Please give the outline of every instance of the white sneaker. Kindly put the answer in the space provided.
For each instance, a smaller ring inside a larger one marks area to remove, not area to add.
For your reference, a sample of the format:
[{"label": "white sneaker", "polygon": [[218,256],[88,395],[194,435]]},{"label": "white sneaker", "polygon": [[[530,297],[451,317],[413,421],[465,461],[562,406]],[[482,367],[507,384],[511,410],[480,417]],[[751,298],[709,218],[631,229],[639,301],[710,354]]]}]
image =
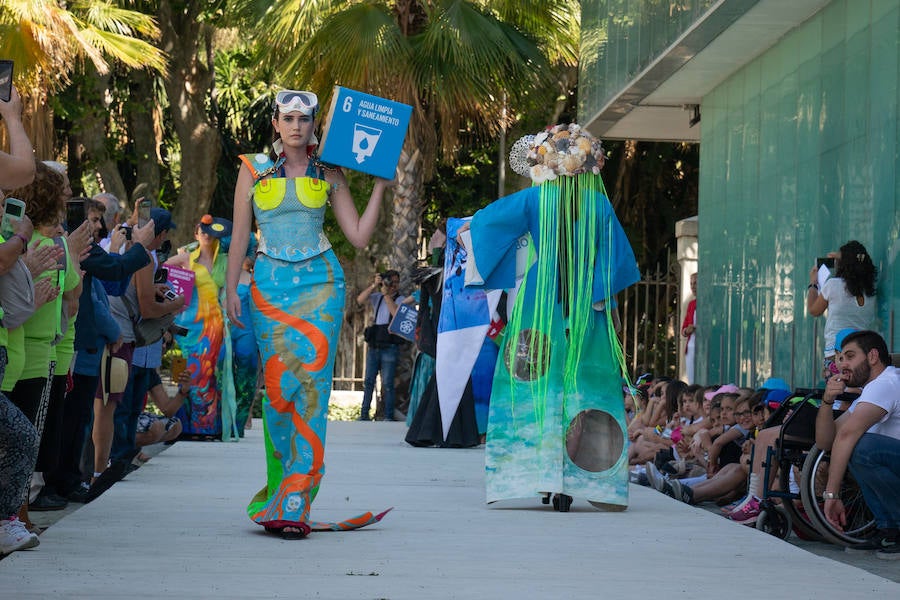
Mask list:
[{"label": "white sneaker", "polygon": [[653,462],[647,462],[645,465],[645,471],[647,479],[651,487],[655,489],[656,491],[664,493],[664,485],[668,478],[667,478],[658,470]]},{"label": "white sneaker", "polygon": [[39,545],[39,541],[38,536],[28,531],[25,526],[16,516],[13,516],[5,520],[0,520],[0,554],[4,555],[9,554],[15,551],[32,548]]}]

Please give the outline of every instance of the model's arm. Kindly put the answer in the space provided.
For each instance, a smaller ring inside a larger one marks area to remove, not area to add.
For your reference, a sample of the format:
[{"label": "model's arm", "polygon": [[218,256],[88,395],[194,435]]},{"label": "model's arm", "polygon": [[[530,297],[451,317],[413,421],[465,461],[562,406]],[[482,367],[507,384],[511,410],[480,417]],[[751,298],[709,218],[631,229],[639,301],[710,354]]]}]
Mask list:
[{"label": "model's arm", "polygon": [[182,268],[189,269],[190,267],[190,257],[189,253],[185,252],[181,252],[169,258],[165,263],[166,266],[174,266]]},{"label": "model's arm", "polygon": [[376,227],[385,190],[393,183],[382,178],[376,178],[373,189],[363,214],[360,216],[355,206],[347,185],[346,179],[340,170],[326,171],[326,178],[332,185],[331,201],[336,219],[343,232],[352,245],[357,248],[363,248],[367,246]]},{"label": "model's arm", "polygon": [[0,152],[0,188],[7,189],[14,189],[30,184],[34,178],[36,168],[32,145],[28,138],[21,119],[22,109],[22,102],[16,89],[12,86],[10,100],[5,102],[0,99],[0,116],[6,124],[10,153]]},{"label": "model's arm", "polygon": [[234,196],[232,239],[228,255],[226,274],[226,310],[229,320],[239,328],[245,328],[241,320],[241,300],[237,293],[237,287],[241,276],[243,260],[245,256],[249,242],[252,212],[251,201],[249,197],[253,183],[253,178],[248,168],[242,163],[236,185]]}]

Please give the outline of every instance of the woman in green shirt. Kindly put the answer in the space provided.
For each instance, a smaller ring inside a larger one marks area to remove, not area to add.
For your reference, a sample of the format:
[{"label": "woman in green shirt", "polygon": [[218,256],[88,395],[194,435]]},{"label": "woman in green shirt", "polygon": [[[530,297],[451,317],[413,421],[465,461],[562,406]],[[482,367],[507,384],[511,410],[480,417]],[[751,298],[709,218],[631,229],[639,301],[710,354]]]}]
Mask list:
[{"label": "woman in green shirt", "polygon": [[[70,253],[66,237],[59,234],[58,228],[65,211],[65,201],[71,194],[67,179],[64,175],[38,161],[34,182],[9,194],[24,201],[26,214],[35,226],[29,245],[36,247],[60,246],[63,252],[56,265],[44,271],[34,278],[37,283],[47,278],[60,293],[55,299],[38,308],[22,327],[21,358],[10,345],[10,362],[6,377],[17,377],[9,395],[12,401],[36,427],[38,434],[42,434],[50,402],[50,384],[56,359],[54,345],[63,338],[65,331],[63,316],[65,309],[67,316],[79,296],[81,279],[76,257],[84,247],[87,235],[85,227],[73,232],[73,240],[78,239],[78,245]],[[20,518],[27,519],[27,508],[20,512]],[[42,471],[40,459],[36,468]],[[4,381],[4,389],[12,382]],[[54,454],[51,449],[45,456]]]}]

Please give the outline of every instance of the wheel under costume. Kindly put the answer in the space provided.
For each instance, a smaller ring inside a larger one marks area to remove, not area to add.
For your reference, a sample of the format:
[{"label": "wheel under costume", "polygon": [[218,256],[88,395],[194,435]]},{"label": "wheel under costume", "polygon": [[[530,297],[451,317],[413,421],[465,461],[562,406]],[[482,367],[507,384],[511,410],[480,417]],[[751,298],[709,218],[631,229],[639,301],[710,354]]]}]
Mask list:
[{"label": "wheel under costume", "polygon": [[514,301],[494,375],[486,448],[486,482],[488,502],[554,493],[584,498],[594,504],[625,508],[628,500],[628,472],[622,387],[623,359],[610,312],[614,305],[614,294],[639,280],[639,273],[631,247],[604,192],[598,168],[592,173],[557,177],[494,202],[474,215],[471,225],[471,242],[475,265],[472,283],[492,289],[516,289],[517,267],[522,281]]},{"label": "wheel under costume", "polygon": [[332,385],[333,369],[344,308],[345,286],[343,271],[322,229],[330,187],[321,170],[312,161],[305,177],[284,178],[281,166],[265,154],[240,156],[255,180],[252,196],[253,210],[260,228],[260,242],[250,290],[252,307],[250,315],[260,354],[266,393],[262,407],[268,482],[252,499],[246,511],[253,521],[270,529],[303,524],[313,530],[344,530],[355,529],[379,521],[385,514],[366,513],[342,522],[322,523],[310,521],[310,509],[325,471],[324,456],[328,404]]}]

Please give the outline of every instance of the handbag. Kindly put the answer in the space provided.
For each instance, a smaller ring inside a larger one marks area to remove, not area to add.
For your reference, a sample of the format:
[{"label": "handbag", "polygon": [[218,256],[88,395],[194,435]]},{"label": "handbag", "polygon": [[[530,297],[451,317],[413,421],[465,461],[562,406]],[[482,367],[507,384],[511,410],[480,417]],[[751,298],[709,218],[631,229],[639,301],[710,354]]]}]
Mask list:
[{"label": "handbag", "polygon": [[367,343],[374,346],[379,347],[390,345],[395,343],[392,338],[395,337],[389,331],[387,324],[379,324],[366,327],[364,331],[364,338]]},{"label": "handbag", "polygon": [[[364,340],[369,344],[377,348],[382,348],[391,345],[395,345],[399,343],[397,340],[403,340],[389,332],[389,324],[374,324],[364,328]],[[382,296],[377,303],[375,310],[375,318],[377,319],[378,314],[383,298]]]}]

